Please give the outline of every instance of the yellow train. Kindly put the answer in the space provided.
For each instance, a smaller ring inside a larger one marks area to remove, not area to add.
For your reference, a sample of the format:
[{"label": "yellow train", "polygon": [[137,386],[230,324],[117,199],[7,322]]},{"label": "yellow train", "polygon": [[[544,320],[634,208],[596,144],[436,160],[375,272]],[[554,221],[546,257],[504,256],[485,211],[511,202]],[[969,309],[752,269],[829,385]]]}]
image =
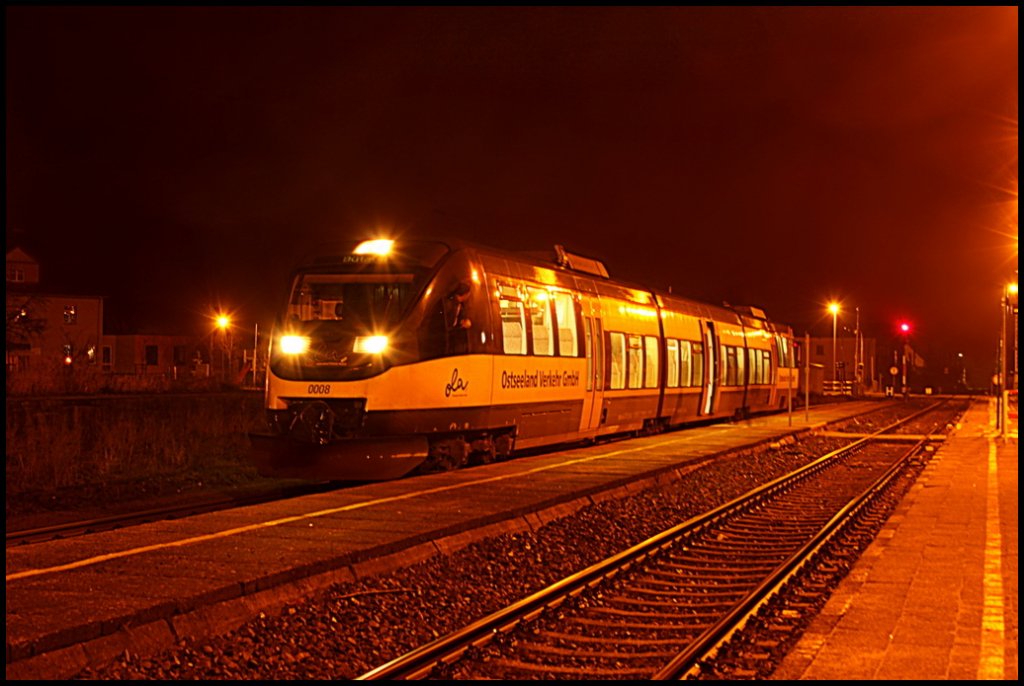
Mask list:
[{"label": "yellow train", "polygon": [[377,239],[323,248],[295,271],[288,299],[272,334],[266,385],[267,432],[252,435],[253,457],[263,474],[301,478],[363,481],[397,478],[412,472],[445,469],[506,458],[521,450],[623,434],[661,431],[690,423],[784,409],[798,386],[791,327],[769,321],[761,310],[710,305],[610,278],[603,263],[556,247],[550,256],[540,257],[454,241],[408,241]]}]

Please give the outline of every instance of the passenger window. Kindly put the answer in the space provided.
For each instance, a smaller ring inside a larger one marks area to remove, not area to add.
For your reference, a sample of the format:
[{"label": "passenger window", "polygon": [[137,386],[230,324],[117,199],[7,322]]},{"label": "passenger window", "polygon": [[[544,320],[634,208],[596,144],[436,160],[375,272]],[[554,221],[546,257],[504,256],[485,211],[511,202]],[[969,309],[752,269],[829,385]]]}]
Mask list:
[{"label": "passenger window", "polygon": [[547,292],[539,289],[530,289],[530,310],[531,328],[533,339],[533,353],[537,355],[550,356],[554,354],[554,343],[549,296]]},{"label": "passenger window", "polygon": [[525,316],[522,302],[506,299],[500,299],[500,310],[503,341],[503,349],[506,354],[525,355],[527,351],[525,332]]},{"label": "passenger window", "polygon": [[681,341],[679,346],[680,348],[680,385],[684,387],[688,387],[692,385],[691,374],[691,343],[688,341]]},{"label": "passenger window", "polygon": [[628,387],[632,389],[637,389],[642,387],[643,364],[643,352],[641,336],[637,335],[630,335],[627,339],[627,361]]},{"label": "passenger window", "polygon": [[575,307],[575,301],[569,293],[553,293],[552,298],[554,306],[559,343],[559,356],[578,357],[579,353],[579,346],[577,330],[577,321]]},{"label": "passenger window", "polygon": [[744,370],[745,364],[744,356],[742,353],[742,349],[734,347],[736,363],[736,368],[735,385],[743,385],[746,379]]},{"label": "passenger window", "polygon": [[666,387],[673,388],[679,386],[679,341],[672,339],[666,339]]},{"label": "passenger window", "polygon": [[644,386],[647,388],[656,388],[659,384],[659,341],[657,337],[651,336],[644,336],[645,362]]},{"label": "passenger window", "polygon": [[609,333],[609,348],[608,352],[610,363],[609,389],[623,389],[625,386],[625,369],[626,365],[625,336],[621,333]]}]

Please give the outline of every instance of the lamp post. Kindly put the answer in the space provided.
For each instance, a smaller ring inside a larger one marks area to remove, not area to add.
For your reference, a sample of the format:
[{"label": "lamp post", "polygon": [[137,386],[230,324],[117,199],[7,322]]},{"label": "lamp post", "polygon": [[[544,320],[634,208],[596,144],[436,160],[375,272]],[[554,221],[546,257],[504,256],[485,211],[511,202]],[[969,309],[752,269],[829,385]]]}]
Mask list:
[{"label": "lamp post", "polygon": [[855,382],[856,386],[854,394],[859,396],[861,392],[861,388],[863,381],[863,368],[864,364],[861,332],[859,324],[859,307],[856,307],[856,315],[854,360]]},{"label": "lamp post", "polygon": [[225,364],[224,354],[222,352],[222,377],[227,378],[230,365],[230,346],[228,337],[231,321],[229,316],[225,314],[219,314],[216,318],[216,326],[224,336],[224,346],[227,350],[227,359]]},{"label": "lamp post", "polygon": [[833,328],[832,365],[833,369],[832,373],[833,391],[838,380],[837,368],[838,370],[837,351],[837,316],[840,308],[838,303],[833,302],[828,305],[828,311],[832,314],[833,322]]},{"label": "lamp post", "polygon": [[902,391],[904,399],[909,398],[909,392],[907,374],[908,337],[910,330],[910,324],[906,322],[902,322],[899,327],[902,335]]},{"label": "lamp post", "polygon": [[1017,331],[1018,296],[1018,284],[1014,282],[1007,285],[1004,289],[1001,305],[1001,326],[999,368],[997,378],[999,382],[997,403],[998,411],[997,423],[1001,437],[1005,439],[1008,435],[1009,403],[1010,391],[1016,391],[1018,379]]},{"label": "lamp post", "polygon": [[255,389],[258,384],[258,359],[259,335],[258,322],[255,322],[254,327],[254,344],[252,362],[252,384]]}]

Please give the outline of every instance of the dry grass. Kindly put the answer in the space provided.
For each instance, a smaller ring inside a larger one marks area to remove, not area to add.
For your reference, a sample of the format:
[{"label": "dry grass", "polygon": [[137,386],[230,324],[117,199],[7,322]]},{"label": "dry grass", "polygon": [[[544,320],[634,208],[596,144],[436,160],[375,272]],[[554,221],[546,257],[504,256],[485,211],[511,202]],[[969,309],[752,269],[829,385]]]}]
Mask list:
[{"label": "dry grass", "polygon": [[91,493],[93,498],[122,487],[137,488],[139,483],[172,485],[181,481],[210,480],[228,481],[255,478],[255,472],[245,460],[249,445],[246,434],[262,426],[262,403],[259,393],[237,392],[223,393],[103,396],[67,398],[6,398],[6,489],[8,513],[14,503],[45,502],[55,494]]}]

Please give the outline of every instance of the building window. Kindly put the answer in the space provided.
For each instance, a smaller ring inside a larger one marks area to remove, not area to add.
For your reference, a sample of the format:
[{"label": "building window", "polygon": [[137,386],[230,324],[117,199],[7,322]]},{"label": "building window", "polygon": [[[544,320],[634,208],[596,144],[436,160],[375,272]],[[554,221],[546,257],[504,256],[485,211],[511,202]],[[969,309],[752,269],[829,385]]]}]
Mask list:
[{"label": "building window", "polygon": [[101,359],[103,367],[110,367],[112,363],[112,350],[111,346],[102,346],[101,355]]},{"label": "building window", "polygon": [[147,345],[145,348],[145,362],[147,366],[157,366],[159,361],[158,346],[154,345]]},{"label": "building window", "polygon": [[23,269],[12,267],[7,270],[7,276],[6,280],[9,282],[20,283],[25,281],[25,273]]},{"label": "building window", "polygon": [[64,314],[63,316],[65,324],[77,324],[77,305],[64,305]]}]

